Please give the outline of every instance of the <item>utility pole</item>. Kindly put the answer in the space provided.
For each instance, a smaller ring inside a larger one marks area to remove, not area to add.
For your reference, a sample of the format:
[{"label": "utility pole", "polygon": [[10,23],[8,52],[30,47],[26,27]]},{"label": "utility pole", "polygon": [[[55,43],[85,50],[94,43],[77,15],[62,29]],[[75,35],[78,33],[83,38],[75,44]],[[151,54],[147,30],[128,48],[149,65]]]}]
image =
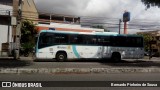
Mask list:
[{"label": "utility pole", "polygon": [[23,0],[19,0],[18,4],[18,8],[17,21],[16,34],[15,46],[14,55],[14,59],[19,59],[19,55],[20,45],[21,31],[21,26],[22,22],[21,24],[22,18],[21,19],[22,15],[22,6]]},{"label": "utility pole", "polygon": [[121,31],[121,24],[122,20],[120,18],[119,21],[119,35]]},{"label": "utility pole", "polygon": [[11,20],[10,15],[10,11],[8,11],[8,17],[9,15],[8,24],[8,32],[7,39],[7,43],[9,43],[9,40],[10,36],[9,38],[10,34],[10,24]]},{"label": "utility pole", "polygon": [[125,34],[129,33],[127,31],[127,22],[125,20],[124,25],[124,34]]},{"label": "utility pole", "polygon": [[10,40],[9,42],[10,34],[10,25],[11,21],[10,12],[8,9],[7,13],[8,11],[8,17],[9,15],[8,22],[8,32],[7,37],[8,49],[8,57],[9,55],[9,50]]}]

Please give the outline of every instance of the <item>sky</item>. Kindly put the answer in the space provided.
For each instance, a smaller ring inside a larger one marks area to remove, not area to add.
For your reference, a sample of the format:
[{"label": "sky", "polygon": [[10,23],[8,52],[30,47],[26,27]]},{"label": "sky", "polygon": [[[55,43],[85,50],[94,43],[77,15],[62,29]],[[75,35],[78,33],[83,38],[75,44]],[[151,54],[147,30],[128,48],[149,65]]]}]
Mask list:
[{"label": "sky", "polygon": [[[123,14],[125,10],[126,10],[131,13],[131,20],[132,21],[128,22],[128,28],[130,33],[133,33],[141,30],[158,30],[156,29],[160,28],[160,8],[156,7],[152,7],[148,9],[146,9],[145,5],[140,1],[142,0],[35,0],[36,5],[39,12],[45,13],[49,13],[66,15],[70,15],[74,16],[81,17],[83,23],[84,22],[88,22],[103,23],[104,26],[111,30],[116,31],[117,31],[118,27],[119,19],[122,19]],[[123,27],[123,22],[122,25],[121,27]]]}]

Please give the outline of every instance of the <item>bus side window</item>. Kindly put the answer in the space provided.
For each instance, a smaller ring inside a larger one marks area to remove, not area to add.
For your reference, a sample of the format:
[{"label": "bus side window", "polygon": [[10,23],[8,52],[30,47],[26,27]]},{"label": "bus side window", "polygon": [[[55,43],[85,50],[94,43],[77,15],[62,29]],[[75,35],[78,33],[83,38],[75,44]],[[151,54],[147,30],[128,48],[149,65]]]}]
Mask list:
[{"label": "bus side window", "polygon": [[103,43],[104,39],[103,36],[99,36],[97,39],[97,44],[102,46],[103,44],[104,46],[104,41]]},{"label": "bus side window", "polygon": [[97,43],[98,45],[102,45],[102,41],[100,37],[97,37]]},{"label": "bus side window", "polygon": [[70,35],[69,39],[70,38],[69,42],[70,40],[70,44],[76,44],[77,42],[77,36],[75,35]]},{"label": "bus side window", "polygon": [[96,36],[95,36],[91,38],[91,44],[96,45],[97,45],[97,40]]},{"label": "bus side window", "polygon": [[128,47],[143,47],[143,42],[142,38],[136,37],[127,37],[126,42]]},{"label": "bus side window", "polygon": [[143,38],[139,37],[137,38],[136,39],[136,46],[139,47],[143,47]]},{"label": "bus side window", "polygon": [[127,42],[128,45],[126,46],[131,47],[136,47],[137,41],[136,43],[136,38],[132,37],[128,37],[127,40],[128,38],[128,44]]},{"label": "bus side window", "polygon": [[110,36],[99,36],[97,41],[98,45],[101,45],[106,46],[110,45],[111,41],[110,43]]},{"label": "bus side window", "polygon": [[87,44],[92,45],[96,45],[97,44],[97,40],[96,36],[90,35],[86,36],[84,36],[85,38],[84,43]]},{"label": "bus side window", "polygon": [[84,36],[82,35],[70,35],[70,43],[73,44],[84,44],[84,38],[83,40]]},{"label": "bus side window", "polygon": [[69,42],[69,36],[65,34],[55,34],[55,43],[58,44],[68,44]]},{"label": "bus side window", "polygon": [[113,36],[110,37],[111,45],[112,46],[116,46],[116,38]]},{"label": "bus side window", "polygon": [[77,38],[77,44],[85,44],[85,40],[84,35],[78,35]]},{"label": "bus side window", "polygon": [[51,44],[52,46],[53,42],[52,36],[47,36],[45,37],[46,41],[46,45],[50,46]]},{"label": "bus side window", "polygon": [[105,46],[108,45],[106,46],[110,45],[110,37],[108,36],[104,37],[103,38],[103,45]]},{"label": "bus side window", "polygon": [[122,47],[127,46],[129,44],[131,43],[127,43],[129,42],[125,39],[127,39],[126,36],[111,36],[110,40],[110,44],[113,46]]}]

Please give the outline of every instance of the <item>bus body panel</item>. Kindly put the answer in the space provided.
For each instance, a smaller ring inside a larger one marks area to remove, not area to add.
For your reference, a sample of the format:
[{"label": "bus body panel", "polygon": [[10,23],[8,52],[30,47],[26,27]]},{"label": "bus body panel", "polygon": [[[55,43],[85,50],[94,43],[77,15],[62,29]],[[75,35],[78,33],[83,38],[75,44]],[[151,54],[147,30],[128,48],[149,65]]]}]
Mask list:
[{"label": "bus body panel", "polygon": [[53,46],[44,48],[38,50],[36,56],[38,58],[44,58],[49,59],[56,58],[56,53],[59,51],[65,51],[67,54],[67,58],[69,59],[84,58],[100,58],[104,57],[102,55],[102,46],[89,46],[73,45],[55,45],[57,46]]},{"label": "bus body panel", "polygon": [[77,45],[79,46],[73,45],[56,45],[58,46],[54,46],[43,48],[44,49],[39,49],[37,53],[37,58],[51,59],[56,58],[56,53],[59,51],[65,51],[67,53],[68,59],[86,58],[111,58],[113,52],[119,52],[121,54],[121,58],[124,59],[138,59],[143,58],[143,54],[144,52],[143,48],[135,48],[137,49],[130,47],[115,47],[99,46],[83,46]]},{"label": "bus body panel", "polygon": [[102,57],[101,54],[102,50],[101,52],[101,47],[99,46],[74,46],[72,47],[73,51],[73,52],[77,59],[78,58],[101,58]]},{"label": "bus body panel", "polygon": [[36,54],[37,58],[50,59],[54,58],[55,54],[54,50],[56,50],[52,47],[48,47],[40,49],[39,49]]},{"label": "bus body panel", "polygon": [[142,48],[136,48],[135,50],[135,47],[110,47],[109,50],[111,52],[108,52],[112,54],[114,52],[119,52],[121,54],[121,58],[124,59],[139,59],[144,57],[144,49]]}]

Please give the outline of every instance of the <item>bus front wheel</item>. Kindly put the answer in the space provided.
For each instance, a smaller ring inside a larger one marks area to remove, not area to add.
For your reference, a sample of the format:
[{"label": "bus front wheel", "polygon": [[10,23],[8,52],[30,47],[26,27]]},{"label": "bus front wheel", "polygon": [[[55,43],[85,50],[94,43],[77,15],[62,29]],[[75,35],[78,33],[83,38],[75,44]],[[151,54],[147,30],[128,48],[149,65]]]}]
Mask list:
[{"label": "bus front wheel", "polygon": [[60,53],[62,52],[56,54],[56,60],[59,61],[65,61],[67,59],[67,55],[64,53]]}]

